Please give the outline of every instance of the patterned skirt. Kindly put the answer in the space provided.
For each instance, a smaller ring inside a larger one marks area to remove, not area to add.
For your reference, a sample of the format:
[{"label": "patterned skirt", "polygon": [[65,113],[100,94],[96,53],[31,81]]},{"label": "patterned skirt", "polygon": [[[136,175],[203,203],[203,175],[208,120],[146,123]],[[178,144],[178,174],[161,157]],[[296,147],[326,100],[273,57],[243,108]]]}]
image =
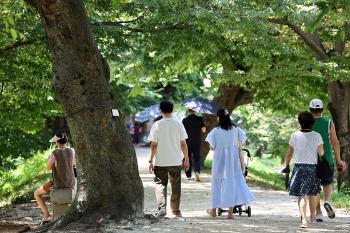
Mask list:
[{"label": "patterned skirt", "polygon": [[316,175],[316,165],[314,164],[295,164],[294,167],[293,171],[290,185],[289,190],[289,194],[292,196],[311,196],[316,195],[321,191],[320,182]]}]

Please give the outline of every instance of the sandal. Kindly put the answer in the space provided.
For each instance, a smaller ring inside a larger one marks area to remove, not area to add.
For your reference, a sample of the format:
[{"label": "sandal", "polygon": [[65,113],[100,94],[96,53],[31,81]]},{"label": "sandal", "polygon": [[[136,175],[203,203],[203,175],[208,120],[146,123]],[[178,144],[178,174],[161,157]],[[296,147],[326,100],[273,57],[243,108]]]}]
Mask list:
[{"label": "sandal", "polygon": [[48,218],[43,218],[40,223],[40,225],[44,225],[52,221],[53,220],[51,216]]},{"label": "sandal", "polygon": [[307,223],[307,221],[305,220],[301,222],[303,223],[300,225],[300,228],[308,228]]},{"label": "sandal", "polygon": [[316,217],[311,217],[310,215],[310,223],[312,224],[316,223]]},{"label": "sandal", "polygon": [[212,209],[208,209],[206,210],[207,214],[209,214],[212,218],[216,217],[216,213],[215,212],[214,213]]}]

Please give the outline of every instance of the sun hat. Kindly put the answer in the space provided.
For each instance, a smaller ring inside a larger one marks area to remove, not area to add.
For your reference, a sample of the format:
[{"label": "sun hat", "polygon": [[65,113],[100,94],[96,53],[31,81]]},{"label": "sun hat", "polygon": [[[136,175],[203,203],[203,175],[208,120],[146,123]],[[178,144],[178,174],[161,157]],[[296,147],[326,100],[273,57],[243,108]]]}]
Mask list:
[{"label": "sun hat", "polygon": [[309,107],[312,109],[322,109],[323,107],[323,102],[319,99],[315,99],[311,100]]},{"label": "sun hat", "polygon": [[62,139],[66,139],[66,134],[60,131],[57,131],[53,137],[48,141],[51,143],[53,143]]},{"label": "sun hat", "polygon": [[48,141],[51,143],[53,143],[61,139],[61,138],[55,135]]}]

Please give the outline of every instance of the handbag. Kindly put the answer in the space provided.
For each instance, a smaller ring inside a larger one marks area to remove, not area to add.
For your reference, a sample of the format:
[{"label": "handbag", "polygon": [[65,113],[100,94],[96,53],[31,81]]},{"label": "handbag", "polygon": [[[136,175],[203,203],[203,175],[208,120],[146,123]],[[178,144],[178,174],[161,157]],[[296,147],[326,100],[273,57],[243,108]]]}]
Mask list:
[{"label": "handbag", "polygon": [[[324,155],[322,156],[316,156],[318,157],[317,161],[316,170],[316,174],[318,178],[322,180],[322,179],[326,179],[332,176],[334,172],[330,165],[329,165],[327,160]],[[329,120],[328,123],[328,133],[329,139],[330,141],[330,136],[331,120]]]},{"label": "handbag", "polygon": [[332,176],[333,172],[332,168],[330,167],[326,158],[323,157],[325,156],[318,156],[318,159],[316,167],[316,174],[319,179],[321,179],[321,180],[326,178]]}]

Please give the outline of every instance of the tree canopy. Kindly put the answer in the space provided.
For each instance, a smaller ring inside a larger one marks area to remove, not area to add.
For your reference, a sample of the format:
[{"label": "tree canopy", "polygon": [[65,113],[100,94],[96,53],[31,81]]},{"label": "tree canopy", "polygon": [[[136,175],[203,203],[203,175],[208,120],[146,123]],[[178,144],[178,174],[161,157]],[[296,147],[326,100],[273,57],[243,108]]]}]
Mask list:
[{"label": "tree canopy", "polygon": [[[162,98],[171,98],[176,101],[195,96],[216,96],[222,85],[236,85],[245,90],[254,92],[254,102],[262,109],[278,111],[289,116],[294,115],[301,110],[305,110],[310,99],[316,97],[326,101],[328,97],[328,83],[333,80],[345,83],[349,81],[349,51],[348,47],[349,29],[349,4],[348,0],[260,1],[220,1],[216,0],[206,1],[142,1],[90,0],[84,2],[98,47],[111,66],[111,83],[116,102],[123,114],[127,115],[157,102]],[[51,59],[46,46],[46,35],[34,10],[21,1],[4,0],[0,8],[0,105],[2,110],[0,114],[0,159],[28,156],[27,150],[43,148],[43,135],[41,131],[49,118],[62,115],[62,109],[53,95],[51,83],[52,75]],[[210,81],[210,87],[204,85],[203,80]]]}]

